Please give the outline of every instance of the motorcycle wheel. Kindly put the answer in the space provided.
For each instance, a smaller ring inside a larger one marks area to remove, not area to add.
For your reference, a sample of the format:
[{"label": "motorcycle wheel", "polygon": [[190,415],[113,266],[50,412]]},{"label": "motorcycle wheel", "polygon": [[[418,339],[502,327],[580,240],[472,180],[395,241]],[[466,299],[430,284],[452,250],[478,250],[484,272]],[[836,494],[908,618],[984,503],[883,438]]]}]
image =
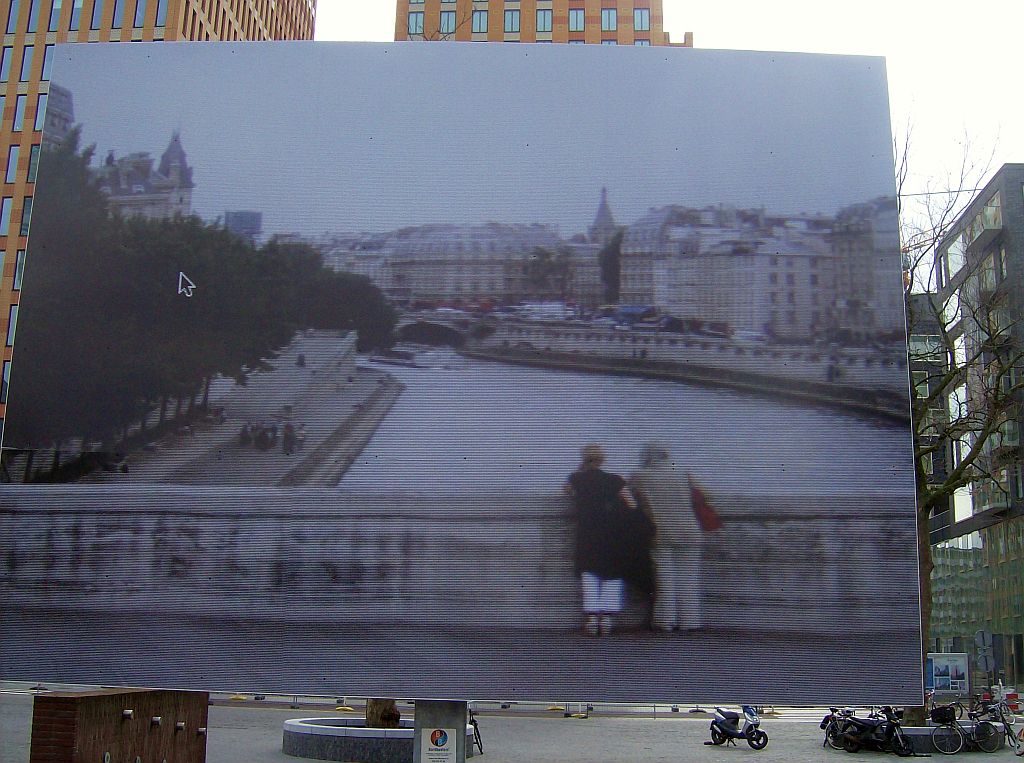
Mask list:
[{"label": "motorcycle wheel", "polygon": [[768,744],[769,739],[767,733],[759,729],[752,730],[747,738],[748,745],[755,750],[763,750]]},{"label": "motorcycle wheel", "polygon": [[939,753],[949,755],[958,753],[964,747],[964,738],[958,727],[947,725],[941,725],[934,728],[931,735],[932,744]]},{"label": "motorcycle wheel", "polygon": [[842,739],[842,748],[849,753],[857,753],[862,747],[862,743],[857,739],[851,735],[845,734]]},{"label": "motorcycle wheel", "polygon": [[840,725],[837,721],[832,721],[827,726],[825,730],[825,739],[828,746],[835,750],[839,750],[843,749],[843,733]]},{"label": "motorcycle wheel", "polygon": [[898,732],[893,735],[891,742],[892,751],[899,757],[908,757],[914,754],[913,748],[911,742],[904,734]]},{"label": "motorcycle wheel", "polygon": [[981,721],[976,724],[973,735],[975,743],[979,749],[987,753],[991,753],[995,752],[999,749],[1001,741],[1001,736],[996,726],[992,723],[988,721]]},{"label": "motorcycle wheel", "polygon": [[710,729],[711,736],[711,740],[714,745],[720,745],[724,744],[727,738],[725,734],[719,730],[716,726],[711,726]]}]

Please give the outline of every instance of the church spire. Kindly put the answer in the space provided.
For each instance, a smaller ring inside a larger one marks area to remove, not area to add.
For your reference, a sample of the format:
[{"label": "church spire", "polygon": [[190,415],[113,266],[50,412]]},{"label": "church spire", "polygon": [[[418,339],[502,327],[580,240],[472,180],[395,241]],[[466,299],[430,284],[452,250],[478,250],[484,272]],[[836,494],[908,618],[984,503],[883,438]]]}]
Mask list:
[{"label": "church spire", "polygon": [[591,242],[603,245],[614,235],[617,229],[608,201],[607,192],[607,188],[602,186],[601,195],[601,199],[594,222],[590,227],[588,231],[588,237]]}]

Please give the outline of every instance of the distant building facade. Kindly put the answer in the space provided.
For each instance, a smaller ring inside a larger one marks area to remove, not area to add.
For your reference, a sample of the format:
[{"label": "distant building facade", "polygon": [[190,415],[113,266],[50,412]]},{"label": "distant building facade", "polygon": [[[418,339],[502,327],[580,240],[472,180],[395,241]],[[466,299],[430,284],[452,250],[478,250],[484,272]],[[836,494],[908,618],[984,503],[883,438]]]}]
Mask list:
[{"label": "distant building facade", "polygon": [[255,243],[259,242],[262,236],[262,212],[246,210],[230,210],[225,212],[224,219],[224,227],[237,235]]},{"label": "distant building facade", "polygon": [[[663,26],[662,0],[562,0],[519,0],[513,3],[505,0],[397,0],[395,40],[456,40],[460,41],[643,45],[663,46],[672,44]],[[682,46],[692,47],[692,33],[684,34]]]},{"label": "distant building facade", "polygon": [[428,225],[396,231],[387,246],[388,276],[386,289],[391,295],[408,301],[459,302],[486,299],[501,303],[519,300],[530,292],[528,261],[538,248],[554,253],[561,243],[556,230],[546,225],[514,225],[490,223],[482,225]]},{"label": "distant building facade", "polygon": [[174,132],[167,148],[161,156],[159,164],[155,167],[153,158],[146,152],[133,153],[118,159],[111,151],[101,166],[95,171],[98,187],[106,197],[109,210],[124,217],[138,216],[155,219],[189,216],[192,211],[191,202],[194,185],[190,167],[178,132]]}]

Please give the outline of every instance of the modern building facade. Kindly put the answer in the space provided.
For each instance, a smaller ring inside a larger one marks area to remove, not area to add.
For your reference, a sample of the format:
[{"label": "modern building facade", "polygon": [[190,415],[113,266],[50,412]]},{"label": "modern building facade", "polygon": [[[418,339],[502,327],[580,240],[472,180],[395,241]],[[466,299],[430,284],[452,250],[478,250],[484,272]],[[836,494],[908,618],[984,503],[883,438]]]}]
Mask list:
[{"label": "modern building facade", "polygon": [[[669,35],[663,29],[662,0],[519,0],[513,3],[502,0],[397,0],[395,40],[440,40],[582,44],[671,45]],[[686,33],[682,46],[692,47],[692,34]]]},{"label": "modern building facade", "polygon": [[[0,333],[6,338],[2,356],[3,384],[0,394],[0,422],[4,413],[35,180],[45,121],[48,142],[71,126],[72,94],[50,83],[55,44],[73,42],[99,42],[312,39],[317,0],[0,0],[0,27],[5,31],[0,58],[0,153],[5,161],[0,220]],[[117,88],[116,72],[111,72],[111,88]]]},{"label": "modern building facade", "polygon": [[[1024,679],[1024,454],[1021,449],[1024,353],[1024,164],[1005,164],[960,216],[937,248],[937,320],[950,337],[954,362],[962,369],[946,399],[948,416],[965,422],[963,433],[949,444],[949,466],[954,469],[975,442],[984,442],[978,463],[987,478],[955,494],[948,521],[933,524],[933,616],[929,643],[934,650],[975,652],[974,635],[980,630],[993,633],[994,671],[988,676],[1018,687]],[[985,440],[978,439],[977,427],[987,420],[993,424],[993,432]],[[995,420],[984,412],[1000,411]]]}]

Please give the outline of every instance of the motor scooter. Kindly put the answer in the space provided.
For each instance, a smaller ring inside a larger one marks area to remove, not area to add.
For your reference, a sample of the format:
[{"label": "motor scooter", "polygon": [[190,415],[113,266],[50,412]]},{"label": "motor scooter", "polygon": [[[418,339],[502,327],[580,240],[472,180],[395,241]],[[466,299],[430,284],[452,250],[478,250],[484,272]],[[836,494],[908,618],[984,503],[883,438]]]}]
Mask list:
[{"label": "motor scooter", "polygon": [[705,745],[720,745],[727,743],[735,745],[735,739],[745,739],[750,747],[755,750],[763,750],[768,744],[769,739],[766,732],[759,729],[760,719],[755,709],[749,705],[742,705],[744,720],[742,730],[739,725],[740,715],[735,712],[723,710],[720,706],[715,708],[715,717],[712,721],[710,727],[711,741],[704,741]]}]

